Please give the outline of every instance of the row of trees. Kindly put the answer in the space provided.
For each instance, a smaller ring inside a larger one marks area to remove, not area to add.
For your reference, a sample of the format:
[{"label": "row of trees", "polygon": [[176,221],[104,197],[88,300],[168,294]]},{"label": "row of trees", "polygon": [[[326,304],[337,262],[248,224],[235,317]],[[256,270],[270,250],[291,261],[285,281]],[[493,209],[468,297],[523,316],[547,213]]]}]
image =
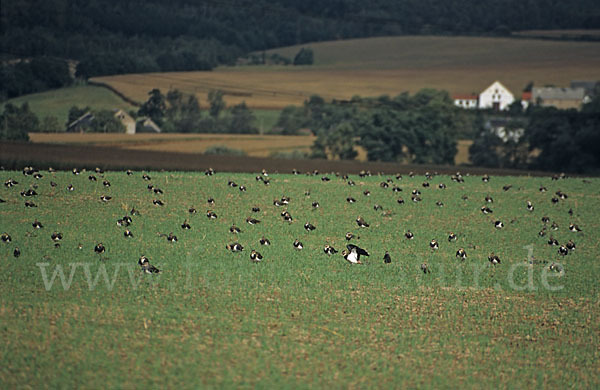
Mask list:
[{"label": "row of trees", "polygon": [[244,102],[228,108],[223,98],[224,94],[219,90],[210,91],[208,95],[209,108],[207,112],[203,112],[195,95],[186,96],[176,89],[168,91],[165,97],[159,89],[153,89],[149,94],[149,98],[140,108],[136,115],[149,117],[162,128],[162,132],[201,133],[258,133],[259,131],[255,124],[256,120],[252,112]]},{"label": "row of trees", "polygon": [[72,83],[72,79],[67,61],[58,58],[42,57],[37,57],[26,60],[18,60],[0,65],[0,101],[26,94],[63,87]]},{"label": "row of trees", "polygon": [[493,0],[450,0],[443,2],[416,0],[374,0],[367,2],[355,0],[324,1],[308,0],[256,0],[204,1],[174,0],[167,2],[159,0],[21,0],[2,2],[2,31],[1,38],[3,59],[17,58],[52,57],[66,58],[81,61],[77,73],[83,77],[122,73],[175,70],[209,69],[218,64],[233,64],[237,58],[253,51],[326,40],[404,34],[503,34],[522,29],[600,28],[597,0],[577,0],[566,2],[547,0],[507,0],[500,2]]},{"label": "row of trees", "polygon": [[457,150],[457,140],[467,127],[471,126],[469,115],[464,111],[455,107],[447,92],[428,89],[424,89],[412,96],[406,93],[394,97],[364,98],[356,97],[349,101],[325,102],[320,96],[313,96],[301,107],[290,106],[283,110],[276,126],[285,134],[294,134],[303,128],[309,128],[318,136],[312,148],[312,156],[319,158],[352,159],[357,155],[356,147],[361,146],[365,149],[369,160],[397,162],[452,164]]}]

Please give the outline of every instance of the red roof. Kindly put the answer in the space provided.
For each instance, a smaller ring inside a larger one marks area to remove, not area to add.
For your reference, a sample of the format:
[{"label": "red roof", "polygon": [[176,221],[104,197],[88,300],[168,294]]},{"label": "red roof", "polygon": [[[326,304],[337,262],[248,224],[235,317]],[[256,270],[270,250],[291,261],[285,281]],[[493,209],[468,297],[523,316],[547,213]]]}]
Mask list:
[{"label": "red roof", "polygon": [[522,95],[522,100],[524,101],[528,101],[532,99],[532,92],[530,91],[528,92],[523,92]]}]

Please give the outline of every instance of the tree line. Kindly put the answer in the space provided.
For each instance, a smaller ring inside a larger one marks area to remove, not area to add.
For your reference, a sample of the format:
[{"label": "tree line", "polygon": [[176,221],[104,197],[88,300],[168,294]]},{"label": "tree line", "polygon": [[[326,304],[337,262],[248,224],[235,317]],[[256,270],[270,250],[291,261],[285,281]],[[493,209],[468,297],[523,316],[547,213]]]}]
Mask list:
[{"label": "tree line", "polygon": [[79,61],[76,74],[82,77],[115,74],[161,71],[207,70],[221,64],[234,64],[237,58],[253,51],[326,40],[405,34],[439,34],[505,35],[516,29],[600,28],[599,4],[594,0],[577,0],[566,2],[547,0],[507,0],[500,2],[493,0],[449,0],[444,2],[416,0],[375,0],[367,2],[355,0],[322,1],[306,0],[201,0],[193,2],[186,0],[56,0],[21,0],[3,2],[1,10],[2,34],[2,61],[5,66],[10,59],[59,58]]}]

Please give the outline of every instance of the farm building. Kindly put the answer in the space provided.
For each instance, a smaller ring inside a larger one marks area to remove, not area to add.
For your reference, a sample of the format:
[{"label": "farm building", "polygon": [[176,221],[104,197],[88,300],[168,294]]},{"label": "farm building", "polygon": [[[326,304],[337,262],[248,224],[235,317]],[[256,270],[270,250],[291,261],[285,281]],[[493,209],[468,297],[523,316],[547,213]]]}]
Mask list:
[{"label": "farm building", "polygon": [[515,99],[512,93],[503,85],[499,81],[495,81],[479,95],[479,109],[486,109],[491,108],[497,111],[501,111],[507,109],[509,105],[513,103]]},{"label": "farm building", "polygon": [[561,109],[568,109],[572,108],[579,109],[581,105],[589,101],[584,88],[573,88],[551,87],[534,87],[529,95],[524,94],[522,102],[524,107],[526,107],[530,104],[538,104],[541,106],[548,107],[552,106]]},{"label": "farm building", "polygon": [[88,128],[89,128],[91,124],[94,119],[94,115],[89,111],[84,114],[69,124],[67,126],[66,132],[84,132]]},{"label": "farm building", "polygon": [[138,133],[161,133],[161,129],[160,128],[156,123],[149,118],[142,118],[137,121],[136,125],[136,129]]},{"label": "farm building", "polygon": [[455,105],[462,108],[473,109],[477,109],[478,105],[479,96],[475,94],[469,94],[465,95],[453,95],[453,100]]},{"label": "farm building", "polygon": [[118,110],[115,110],[115,112],[114,117],[120,121],[123,124],[126,129],[125,133],[128,134],[135,134],[136,132],[136,121],[128,114],[119,108]]}]

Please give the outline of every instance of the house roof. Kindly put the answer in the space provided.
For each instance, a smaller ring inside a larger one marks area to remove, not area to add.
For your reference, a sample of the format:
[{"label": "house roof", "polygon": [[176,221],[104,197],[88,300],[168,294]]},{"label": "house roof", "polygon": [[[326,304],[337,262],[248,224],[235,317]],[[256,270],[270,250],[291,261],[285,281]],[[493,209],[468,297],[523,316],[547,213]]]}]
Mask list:
[{"label": "house roof", "polygon": [[533,88],[533,99],[535,100],[539,98],[543,100],[583,100],[585,96],[585,90],[582,88],[572,88],[550,87],[544,87],[540,88]]},{"label": "house roof", "polygon": [[530,91],[526,91],[522,92],[522,100],[525,101],[531,101],[532,99],[532,92]]},{"label": "house roof", "polygon": [[478,95],[472,94],[455,94],[451,97],[455,100],[476,100],[478,99]]}]

